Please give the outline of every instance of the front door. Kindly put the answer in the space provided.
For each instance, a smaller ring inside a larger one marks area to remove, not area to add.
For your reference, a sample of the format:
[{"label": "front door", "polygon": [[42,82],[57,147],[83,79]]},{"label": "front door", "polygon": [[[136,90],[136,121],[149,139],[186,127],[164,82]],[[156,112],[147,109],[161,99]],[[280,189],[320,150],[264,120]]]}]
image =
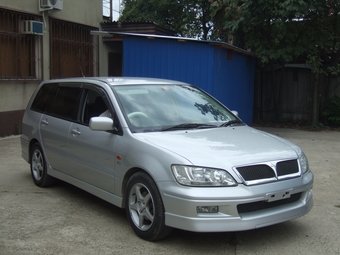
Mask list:
[{"label": "front door", "polygon": [[82,109],[82,115],[79,123],[72,123],[68,135],[68,156],[71,163],[70,171],[70,175],[82,181],[109,192],[114,193],[115,159],[115,148],[117,139],[117,135],[108,131],[94,131],[89,128],[88,123],[91,117],[96,117],[108,111],[112,114],[113,113],[112,108],[105,99],[105,95],[103,91],[98,91],[98,89],[85,89],[85,95]]}]

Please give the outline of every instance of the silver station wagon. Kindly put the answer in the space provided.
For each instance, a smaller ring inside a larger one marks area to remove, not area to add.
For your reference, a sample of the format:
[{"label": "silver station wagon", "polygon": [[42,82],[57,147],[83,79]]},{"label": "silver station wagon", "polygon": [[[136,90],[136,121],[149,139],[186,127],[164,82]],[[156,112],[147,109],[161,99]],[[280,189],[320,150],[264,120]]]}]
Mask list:
[{"label": "silver station wagon", "polygon": [[29,163],[34,184],[41,187],[52,185],[57,178],[78,187],[125,210],[132,228],[139,237],[151,241],[159,240],[168,236],[173,228],[199,232],[241,231],[268,226],[299,217],[308,213],[313,205],[312,190],[314,177],[309,168],[306,156],[298,146],[284,139],[259,131],[244,124],[236,114],[203,91],[186,83],[162,79],[100,77],[96,78],[76,78],[45,81],[40,84],[29,102],[23,118],[21,142],[23,158]]}]

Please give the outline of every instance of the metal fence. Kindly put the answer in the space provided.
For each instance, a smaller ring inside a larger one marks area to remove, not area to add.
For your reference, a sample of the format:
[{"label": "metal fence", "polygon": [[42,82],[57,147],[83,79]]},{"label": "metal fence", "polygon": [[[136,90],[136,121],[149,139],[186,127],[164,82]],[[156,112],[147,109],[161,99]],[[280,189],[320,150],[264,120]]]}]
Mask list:
[{"label": "metal fence", "polygon": [[[275,68],[273,78],[271,71],[266,69],[258,70],[256,74],[254,101],[254,121],[310,121],[311,119],[314,96],[315,76],[307,66],[299,65],[291,65],[283,68],[281,67]],[[319,111],[322,112],[327,103],[328,99],[336,95],[340,95],[340,77],[335,77],[321,76],[320,79],[317,98]]]},{"label": "metal fence", "polygon": [[89,32],[95,28],[54,19],[50,19],[51,37],[51,79],[60,78],[82,76],[93,76],[94,72],[94,45],[93,38]]},{"label": "metal fence", "polygon": [[40,17],[28,14],[16,12],[0,8],[0,79],[38,79],[41,75],[41,69],[39,68],[41,65],[41,47],[36,47],[41,44],[42,40],[41,36],[37,36],[35,35],[22,33],[22,28],[24,20],[34,20],[39,21]]}]

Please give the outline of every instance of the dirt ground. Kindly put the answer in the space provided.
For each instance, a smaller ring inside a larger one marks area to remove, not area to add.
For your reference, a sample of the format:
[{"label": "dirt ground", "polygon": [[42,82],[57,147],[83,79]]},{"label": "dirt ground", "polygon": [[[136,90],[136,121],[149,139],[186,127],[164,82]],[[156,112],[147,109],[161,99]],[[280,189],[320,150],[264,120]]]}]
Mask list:
[{"label": "dirt ground", "polygon": [[20,136],[0,138],[0,254],[45,254],[152,254],[281,254],[340,254],[340,173],[340,132],[332,131],[311,132],[299,130],[276,128],[260,128],[266,131],[288,139],[302,147],[309,160],[310,167],[315,175],[314,188],[314,206],[311,212],[305,216],[294,220],[265,228],[248,231],[225,233],[195,233],[177,230],[168,238],[162,241],[152,243],[140,239],[136,237],[129,225],[124,211],[71,185],[61,182],[50,188],[40,188],[34,185],[30,175],[29,166],[21,157]]}]

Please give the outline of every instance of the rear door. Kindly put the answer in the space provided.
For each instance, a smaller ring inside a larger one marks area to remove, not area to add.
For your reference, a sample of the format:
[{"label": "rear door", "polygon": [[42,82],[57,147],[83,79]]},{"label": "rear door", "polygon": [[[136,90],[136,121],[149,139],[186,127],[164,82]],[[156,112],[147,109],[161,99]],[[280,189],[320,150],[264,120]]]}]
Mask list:
[{"label": "rear door", "polygon": [[80,84],[70,84],[67,86],[59,84],[54,92],[55,96],[49,98],[53,102],[48,102],[45,113],[42,116],[39,124],[42,146],[45,152],[45,157],[52,168],[66,173],[68,168],[67,163],[67,153],[68,155],[67,145],[68,135],[72,121],[74,121],[76,117],[78,103],[80,98],[81,92]]}]

